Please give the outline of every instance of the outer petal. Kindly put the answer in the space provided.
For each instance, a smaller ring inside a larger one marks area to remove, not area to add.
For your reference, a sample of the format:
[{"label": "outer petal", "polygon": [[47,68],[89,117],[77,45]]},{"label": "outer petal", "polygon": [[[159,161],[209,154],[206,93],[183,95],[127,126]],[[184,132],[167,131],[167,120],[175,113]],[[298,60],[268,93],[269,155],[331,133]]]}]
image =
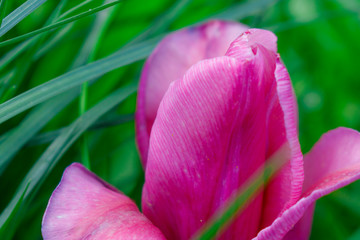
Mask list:
[{"label": "outer petal", "polygon": [[[264,206],[261,227],[269,226],[277,216],[288,207],[294,204],[300,197],[304,177],[303,168],[303,159],[298,140],[297,129],[297,111],[296,100],[287,69],[281,61],[279,56],[277,56],[275,74],[276,84],[270,79],[263,79],[268,96],[274,96],[271,100],[267,117],[268,129],[268,135],[266,155],[267,159],[275,153],[279,148],[287,142],[290,147],[291,157],[288,165],[284,167],[272,182],[270,183],[265,191],[264,199]],[[268,61],[255,60],[257,64],[262,64],[267,62],[271,62],[277,51],[276,36],[270,32],[259,29],[249,29],[243,33],[242,37],[236,39],[227,52],[227,55],[237,58],[240,61],[247,61],[252,57],[254,53],[259,51],[263,54],[257,54],[258,58],[268,58]],[[264,71],[273,71],[268,67],[258,67]],[[272,73],[260,73],[261,76],[267,76]]]},{"label": "outer petal", "polygon": [[224,55],[230,44],[234,39],[248,28],[240,23],[214,20],[199,26],[181,30],[169,35],[162,40],[147,61],[145,65],[142,73],[138,91],[136,118],[136,127],[137,141],[142,161],[145,167],[148,149],[150,132],[161,100],[171,82],[183,77],[184,73],[194,64],[201,60]]},{"label": "outer petal", "polygon": [[298,202],[283,213],[280,217],[275,220],[271,226],[262,230],[255,239],[262,240],[283,239],[281,238],[297,240],[308,239],[310,231],[313,207],[314,202],[319,198],[336,190],[360,178],[360,133],[351,129],[339,128],[323,135],[317,144],[313,148],[310,153],[306,155],[304,160],[305,174],[305,179],[304,183],[303,196]]},{"label": "outer petal", "polygon": [[135,204],[128,198],[84,168],[81,164],[75,163],[66,169],[59,185],[53,193],[48,204],[43,220],[42,227],[42,232],[44,240],[51,239],[67,240],[88,239],[96,240],[111,239],[165,239],[160,231],[143,215],[138,210]]},{"label": "outer petal", "polygon": [[[266,157],[267,137],[267,119],[269,108],[276,91],[267,91],[268,86],[276,84],[274,75],[276,55],[259,44],[259,51],[253,53],[253,57],[243,61],[228,56],[201,61],[190,69],[181,80],[174,82],[162,100],[151,134],[150,144],[143,197],[143,213],[153,221],[169,239],[189,239],[212,215],[242,184],[248,177],[264,163]],[[261,193],[241,215],[224,235],[224,239],[248,239],[256,235],[260,224],[262,201]]]},{"label": "outer petal", "polygon": [[274,101],[273,108],[269,117],[269,137],[268,156],[270,156],[282,146],[286,141],[290,145],[291,157],[289,164],[282,169],[278,175],[273,179],[267,187],[265,193],[265,202],[262,220],[262,227],[266,227],[270,225],[280,213],[297,202],[300,197],[304,178],[303,157],[298,139],[297,128],[298,124],[296,99],[287,70],[283,63],[278,59],[277,61],[275,74],[276,80],[276,89],[278,98]]}]

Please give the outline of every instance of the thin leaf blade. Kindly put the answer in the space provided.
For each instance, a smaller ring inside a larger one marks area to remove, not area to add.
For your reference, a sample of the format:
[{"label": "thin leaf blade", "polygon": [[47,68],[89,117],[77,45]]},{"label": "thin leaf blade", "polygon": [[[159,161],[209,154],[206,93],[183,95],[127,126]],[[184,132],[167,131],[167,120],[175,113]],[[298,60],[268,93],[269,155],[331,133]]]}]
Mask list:
[{"label": "thin leaf blade", "polygon": [[48,0],[28,0],[19,7],[12,12],[6,17],[3,20],[1,24],[0,33],[0,37],[7,33],[10,30],[17,24],[26,17],[34,11],[40,6]]},{"label": "thin leaf blade", "polygon": [[30,179],[27,183],[20,196],[15,203],[14,207],[9,215],[9,216],[0,226],[0,239],[7,240],[5,239],[10,239],[10,234],[11,236],[13,231],[11,231],[11,229],[9,233],[9,226],[15,217],[23,203],[25,194],[30,184],[31,180]]},{"label": "thin leaf blade", "polygon": [[75,89],[65,94],[60,96],[59,96],[33,110],[22,122],[16,129],[11,132],[1,140],[0,145],[0,176],[2,175],[10,161],[17,152],[38,132],[58,113],[64,108],[79,95],[79,89]]},{"label": "thin leaf blade", "polygon": [[[0,216],[0,227],[4,224],[10,216],[16,206],[16,204],[24,193],[24,198],[25,200],[36,192],[52,169],[64,154],[70,147],[81,135],[85,131],[96,121],[102,116],[135,92],[136,87],[134,84],[117,90],[90,109],[75,121],[59,136],[52,143],[32,167],[19,186],[14,197],[5,209]],[[31,181],[28,187],[26,186],[31,178]]]},{"label": "thin leaf blade", "polygon": [[102,59],[78,68],[64,74],[50,81],[40,85],[21,94],[0,105],[0,123],[1,123],[14,116],[32,107],[74,87],[81,85],[84,82],[95,79],[106,73],[128,64],[129,64],[142,59],[149,55],[152,50],[159,39],[155,38],[119,51],[107,57]]},{"label": "thin leaf blade", "polygon": [[33,31],[16,37],[2,42],[0,42],[0,47],[1,47],[24,40],[37,35],[54,29],[78,20],[85,17],[89,16],[95,13],[103,10],[113,6],[122,2],[124,0],[115,0],[115,1],[105,4],[102,5],[93,9],[90,9],[87,11],[79,14],[54,23]]}]

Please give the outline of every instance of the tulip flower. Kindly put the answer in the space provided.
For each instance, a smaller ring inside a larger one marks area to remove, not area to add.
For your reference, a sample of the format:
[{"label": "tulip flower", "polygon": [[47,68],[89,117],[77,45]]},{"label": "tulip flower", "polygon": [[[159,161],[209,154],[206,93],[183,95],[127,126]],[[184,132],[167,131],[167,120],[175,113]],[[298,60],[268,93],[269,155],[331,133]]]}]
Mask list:
[{"label": "tulip flower", "polygon": [[324,134],[307,155],[303,158],[297,137],[297,110],[295,98],[288,73],[277,52],[276,36],[267,30],[249,29],[237,23],[218,21],[211,21],[200,26],[184,29],[171,34],[162,40],[146,62],[140,81],[136,116],[137,140],[141,158],[145,171],[145,182],[142,199],[143,215],[130,199],[76,162],[66,169],[59,185],[51,196],[42,224],[43,239],[190,239],[229,200],[254,172],[262,168],[267,160],[285,146],[291,154],[285,159],[286,163],[270,182],[247,204],[245,208],[220,235],[218,239],[254,239],[258,240],[287,239],[297,240],[308,239],[311,228],[314,204],[317,199],[360,178],[360,134],[353,129],[339,128]]}]

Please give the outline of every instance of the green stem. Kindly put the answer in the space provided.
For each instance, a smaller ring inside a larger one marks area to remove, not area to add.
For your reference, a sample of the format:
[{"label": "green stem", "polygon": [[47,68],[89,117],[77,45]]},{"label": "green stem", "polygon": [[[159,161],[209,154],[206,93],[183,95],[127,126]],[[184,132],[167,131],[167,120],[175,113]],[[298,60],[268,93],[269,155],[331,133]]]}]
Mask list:
[{"label": "green stem", "polygon": [[81,115],[86,111],[87,107],[87,103],[88,87],[88,82],[84,82],[86,83],[83,83],[81,90],[80,103],[79,107],[79,111]]},{"label": "green stem", "polygon": [[[85,167],[87,167],[90,171],[90,161],[88,145],[88,137],[86,132],[84,132],[83,136],[81,139],[81,161]],[[88,85],[88,82],[84,82],[81,88],[79,107],[79,114],[80,116],[84,114],[86,112],[87,106]]]},{"label": "green stem", "polygon": [[[98,50],[101,38],[109,24],[109,20],[110,21],[114,15],[115,9],[114,11],[114,7],[111,12],[106,15],[108,16],[104,19],[99,18],[98,20],[93,23],[93,31],[91,31],[86,40],[84,47],[80,52],[80,56],[87,54],[87,58],[86,62],[89,63],[95,60],[97,50]],[[81,161],[90,171],[90,160],[88,142],[88,136],[85,131],[81,140]],[[84,82],[82,86],[81,90],[79,106],[79,112],[80,116],[86,111],[88,94],[89,89],[88,82]],[[82,64],[83,59],[79,56],[79,60],[74,62],[76,64]],[[104,6],[112,2],[108,0],[103,1]],[[97,14],[96,17],[100,17]],[[83,51],[86,54],[82,54]],[[85,1],[85,3],[89,1]]]}]

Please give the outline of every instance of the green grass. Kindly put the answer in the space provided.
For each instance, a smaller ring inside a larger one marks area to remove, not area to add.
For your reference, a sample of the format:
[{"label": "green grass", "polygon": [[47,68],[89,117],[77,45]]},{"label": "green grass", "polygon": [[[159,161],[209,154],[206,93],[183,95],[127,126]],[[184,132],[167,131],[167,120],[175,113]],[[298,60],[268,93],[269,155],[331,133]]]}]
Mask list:
[{"label": "green grass", "polygon": [[[223,0],[158,0],[150,1],[138,0],[108,1],[100,0],[46,1],[42,0],[18,1],[0,0],[0,21],[3,20],[0,31],[0,204],[0,223],[6,223],[6,238],[11,239],[41,239],[40,228],[42,216],[51,193],[58,183],[65,167],[75,161],[89,162],[92,171],[121,190],[139,203],[144,176],[135,147],[133,115],[136,102],[133,86],[137,84],[144,60],[165,33],[215,17],[240,21],[253,27],[270,29],[277,34],[279,52],[290,73],[297,96],[299,108],[299,132],[303,153],[307,153],[323,133],[340,125],[360,130],[360,80],[359,76],[360,32],[360,2],[356,0],[255,0],[245,1]],[[356,239],[360,231],[360,214],[358,210],[360,202],[360,183],[355,183],[318,201],[313,224],[312,239]]]}]

